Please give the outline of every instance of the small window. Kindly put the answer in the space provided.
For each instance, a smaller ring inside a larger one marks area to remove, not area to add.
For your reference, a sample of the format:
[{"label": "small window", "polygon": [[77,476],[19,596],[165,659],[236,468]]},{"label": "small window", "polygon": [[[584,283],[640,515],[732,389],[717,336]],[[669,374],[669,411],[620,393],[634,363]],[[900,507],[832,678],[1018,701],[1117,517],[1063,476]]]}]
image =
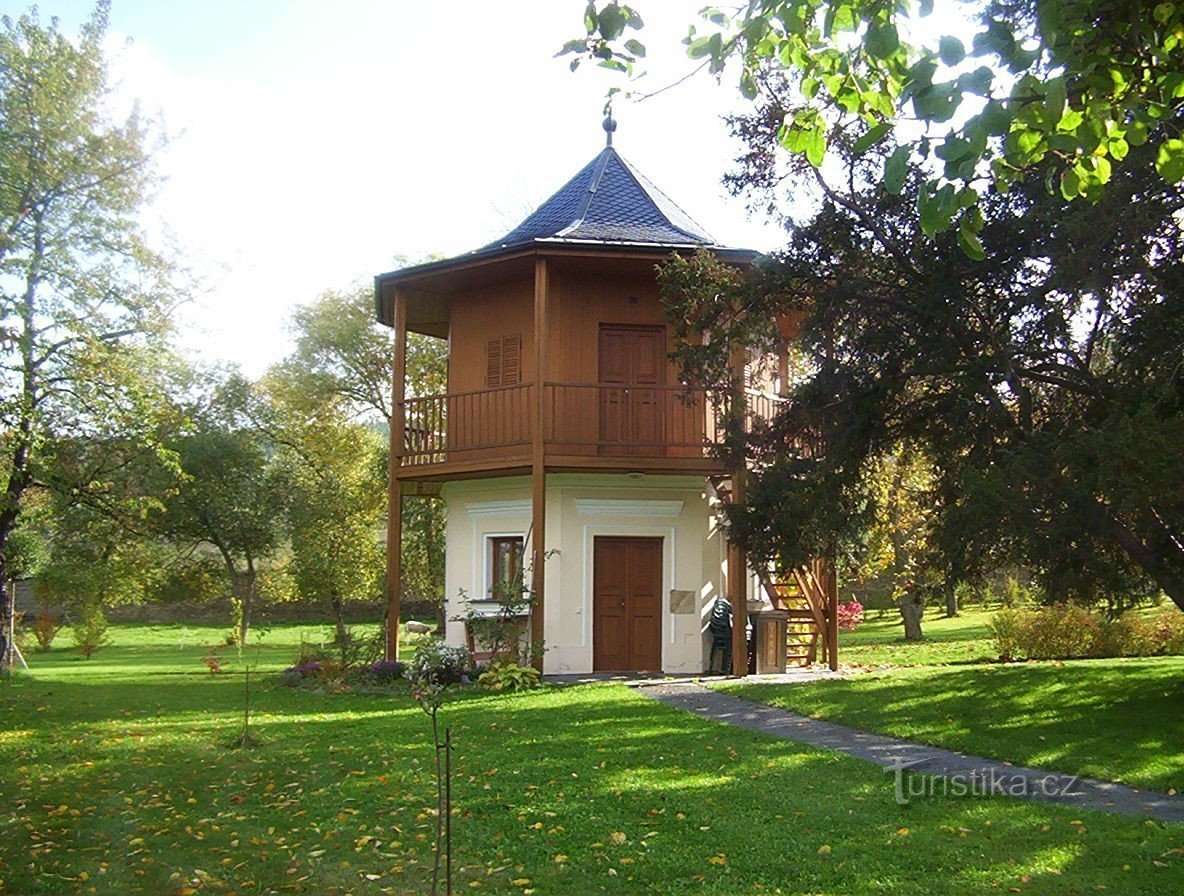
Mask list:
[{"label": "small window", "polygon": [[495,536],[488,538],[489,564],[489,581],[488,598],[495,600],[520,596],[524,588],[523,575],[523,566],[524,540],[522,536]]},{"label": "small window", "polygon": [[517,384],[521,382],[521,336],[513,335],[487,341],[487,360],[486,387],[490,388]]}]

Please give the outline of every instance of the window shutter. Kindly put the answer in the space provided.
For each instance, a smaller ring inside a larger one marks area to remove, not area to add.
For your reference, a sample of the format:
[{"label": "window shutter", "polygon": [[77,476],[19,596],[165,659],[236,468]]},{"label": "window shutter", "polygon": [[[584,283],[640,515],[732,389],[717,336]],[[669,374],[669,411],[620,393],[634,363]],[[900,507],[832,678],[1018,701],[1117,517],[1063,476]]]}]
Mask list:
[{"label": "window shutter", "polygon": [[486,387],[496,387],[502,385],[502,339],[494,339],[487,342],[487,362]]},{"label": "window shutter", "polygon": [[521,337],[516,335],[507,337],[503,340],[502,353],[502,373],[501,377],[502,385],[513,385],[521,382]]},{"label": "window shutter", "polygon": [[521,337],[517,335],[487,341],[487,356],[486,387],[491,388],[521,383]]}]

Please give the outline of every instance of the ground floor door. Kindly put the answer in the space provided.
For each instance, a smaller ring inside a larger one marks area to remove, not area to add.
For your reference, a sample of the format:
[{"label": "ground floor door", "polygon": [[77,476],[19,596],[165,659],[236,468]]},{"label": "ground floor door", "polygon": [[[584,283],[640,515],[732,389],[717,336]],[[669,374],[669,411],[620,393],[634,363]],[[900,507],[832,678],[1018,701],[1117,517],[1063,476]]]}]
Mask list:
[{"label": "ground floor door", "polygon": [[593,671],[661,671],[662,619],[662,539],[637,537],[595,537],[594,542],[593,575]]}]

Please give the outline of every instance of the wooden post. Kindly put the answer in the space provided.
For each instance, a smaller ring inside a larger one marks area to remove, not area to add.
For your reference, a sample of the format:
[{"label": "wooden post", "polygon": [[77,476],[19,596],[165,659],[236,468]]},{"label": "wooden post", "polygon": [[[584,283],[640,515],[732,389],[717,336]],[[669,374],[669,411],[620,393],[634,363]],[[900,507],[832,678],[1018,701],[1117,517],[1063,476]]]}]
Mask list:
[{"label": "wooden post", "polygon": [[404,448],[404,412],[406,353],[406,297],[396,291],[394,298],[394,340],[392,371],[392,399],[390,432],[386,581],[387,579],[387,625],[385,655],[388,660],[398,660],[398,638],[400,614],[402,578],[402,512],[403,484],[397,477]]},{"label": "wooden post", "polygon": [[[748,568],[746,552],[741,546],[729,540],[728,559],[727,593],[733,612],[732,672],[734,676],[745,677],[748,670],[747,630],[747,592]],[[732,420],[743,421],[746,411],[744,385],[745,352],[743,346],[732,347],[730,363],[731,385],[729,400]],[[746,500],[746,453],[742,451],[734,461],[731,476],[732,481],[731,500],[733,507],[742,508]]]},{"label": "wooden post", "polygon": [[837,566],[834,554],[826,559],[827,576],[826,580],[827,602],[828,607],[827,620],[827,659],[829,668],[833,671],[837,671],[838,665],[838,633],[837,610],[838,603]]},{"label": "wooden post", "polygon": [[[546,376],[548,270],[545,258],[537,258],[535,264],[534,299],[534,332],[535,366],[534,400],[532,412],[532,497],[531,584],[533,603],[530,620],[530,636],[533,647],[543,645],[545,630],[546,486],[545,451],[545,384]],[[537,651],[534,656],[534,666],[542,672],[542,651]]]}]

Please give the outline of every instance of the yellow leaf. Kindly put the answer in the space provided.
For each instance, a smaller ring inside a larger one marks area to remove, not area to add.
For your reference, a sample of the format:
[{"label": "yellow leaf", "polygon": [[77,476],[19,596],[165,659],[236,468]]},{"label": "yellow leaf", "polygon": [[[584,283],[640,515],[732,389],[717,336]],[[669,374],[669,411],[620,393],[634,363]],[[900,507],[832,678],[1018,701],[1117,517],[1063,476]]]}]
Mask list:
[{"label": "yellow leaf", "polygon": [[722,866],[727,864],[727,857],[721,854],[718,854],[707,859],[709,863],[715,865]]},{"label": "yellow leaf", "polygon": [[897,834],[900,836],[908,836],[910,832],[907,827],[902,827],[898,829]]},{"label": "yellow leaf", "polygon": [[568,860],[568,856],[564,854],[559,854],[554,857],[554,862],[559,863],[563,863]]},{"label": "yellow leaf", "polygon": [[526,878],[519,878],[511,881],[512,885],[520,887],[528,886],[531,882],[531,880]]},{"label": "yellow leaf", "polygon": [[627,837],[623,832],[617,831],[610,834],[610,839],[613,845],[624,845],[627,841]]},{"label": "yellow leaf", "polygon": [[824,844],[819,848],[818,853],[820,855],[828,855],[833,851],[829,845]]}]

